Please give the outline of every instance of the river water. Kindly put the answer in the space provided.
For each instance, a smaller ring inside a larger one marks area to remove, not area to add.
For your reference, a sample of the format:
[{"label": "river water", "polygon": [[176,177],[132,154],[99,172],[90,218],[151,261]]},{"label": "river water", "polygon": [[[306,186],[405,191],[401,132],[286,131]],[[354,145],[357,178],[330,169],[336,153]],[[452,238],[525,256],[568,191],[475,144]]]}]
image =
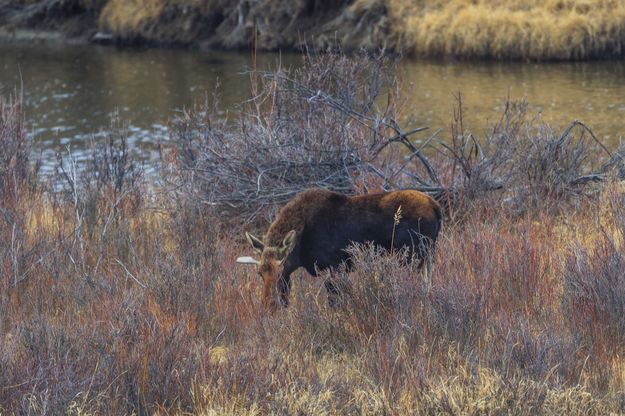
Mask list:
[{"label": "river water", "polygon": [[[51,169],[56,149],[70,146],[79,160],[91,136],[109,128],[112,113],[119,113],[121,119],[127,122],[130,140],[134,148],[149,165],[155,158],[158,145],[167,139],[167,122],[184,108],[203,102],[207,95],[212,95],[218,83],[222,105],[226,110],[249,96],[249,76],[244,73],[252,64],[250,54],[185,50],[116,48],[87,45],[0,45],[0,94],[6,96],[23,86],[27,120],[33,139],[34,157],[42,160],[45,169]],[[443,129],[443,137],[450,123],[455,94],[460,91],[464,97],[465,123],[478,137],[500,116],[507,97],[516,100],[524,98],[530,103],[530,112],[561,128],[576,118],[590,126],[598,137],[615,147],[625,130],[625,63],[616,61],[576,63],[543,63],[443,62],[404,60],[400,66],[406,99],[405,127],[426,126]],[[302,59],[297,55],[259,54],[256,61],[257,68],[269,69],[281,62],[283,66],[297,66]]]}]

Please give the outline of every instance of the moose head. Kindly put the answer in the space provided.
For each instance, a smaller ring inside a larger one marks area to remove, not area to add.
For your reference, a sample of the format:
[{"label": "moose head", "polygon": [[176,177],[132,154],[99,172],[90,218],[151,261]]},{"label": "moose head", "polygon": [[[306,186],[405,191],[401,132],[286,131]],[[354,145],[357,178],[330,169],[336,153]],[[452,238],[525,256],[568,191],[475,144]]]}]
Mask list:
[{"label": "moose head", "polygon": [[237,258],[237,263],[246,264],[252,264],[257,266],[257,270],[263,281],[263,305],[267,310],[274,311],[278,305],[277,300],[278,294],[280,294],[282,303],[285,304],[287,300],[282,295],[286,291],[279,285],[288,285],[288,276],[283,276],[285,259],[292,251],[296,244],[296,231],[291,229],[286,235],[282,241],[278,246],[272,246],[266,245],[258,238],[246,232],[246,238],[253,248],[260,256],[260,260],[250,257],[241,257]]}]

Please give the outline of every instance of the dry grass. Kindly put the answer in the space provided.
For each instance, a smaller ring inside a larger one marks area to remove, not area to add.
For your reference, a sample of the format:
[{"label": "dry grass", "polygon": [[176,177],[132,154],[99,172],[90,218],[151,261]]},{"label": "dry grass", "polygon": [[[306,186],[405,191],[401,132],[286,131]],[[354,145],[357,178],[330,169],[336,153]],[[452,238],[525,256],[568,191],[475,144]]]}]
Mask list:
[{"label": "dry grass", "polygon": [[[431,281],[402,260],[402,252],[384,256],[366,247],[354,248],[354,270],[336,272],[344,295],[340,308],[329,308],[321,280],[299,274],[295,281],[290,307],[266,317],[260,301],[260,280],[253,268],[235,267],[235,256],[250,253],[233,218],[216,217],[208,206],[184,193],[174,193],[142,180],[126,147],[121,125],[103,148],[95,149],[87,171],[77,174],[68,154],[59,167],[55,193],[30,184],[33,178],[21,141],[25,138],[19,102],[9,102],[0,107],[1,173],[15,178],[0,202],[0,413],[4,414],[357,414],[617,414],[625,412],[624,282],[625,190],[620,182],[606,182],[571,206],[562,196],[538,192],[546,202],[532,200],[513,216],[502,202],[505,195],[489,194],[467,201],[467,214],[446,223],[435,256]],[[172,153],[171,169],[182,169],[184,161]],[[552,182],[553,176],[538,175],[530,183]]]},{"label": "dry grass", "polygon": [[473,1],[457,0],[449,2],[433,0],[411,3],[398,0],[391,0],[390,14],[395,17],[396,25],[402,28],[405,46],[416,54],[425,55],[512,59],[559,59],[564,60],[622,56],[625,37],[625,6],[622,2],[611,0],[573,0]]},{"label": "dry grass", "polygon": [[[416,55],[529,60],[571,60],[595,58],[621,57],[624,53],[625,35],[625,5],[619,0],[496,0],[427,0],[411,1],[407,0],[309,1],[287,1],[229,2],[221,0],[12,0],[6,8],[6,16],[12,16],[17,9],[18,22],[49,26],[51,21],[61,21],[80,15],[89,20],[98,21],[101,29],[110,31],[122,42],[146,42],[164,44],[205,44],[229,49],[248,48],[253,44],[264,50],[301,47],[302,41],[321,49],[337,42],[347,48],[390,49],[407,51]],[[82,29],[93,31],[93,27]]]},{"label": "dry grass", "polygon": [[[624,262],[622,251],[614,250],[613,235],[622,239],[623,205],[585,206],[572,224],[566,218],[538,217],[511,221],[477,216],[459,227],[448,227],[437,252],[431,288],[422,283],[422,276],[393,257],[382,257],[365,248],[356,252],[355,271],[340,276],[349,294],[339,310],[328,308],[321,281],[302,276],[296,280],[292,307],[272,317],[264,317],[259,300],[260,281],[252,270],[234,267],[234,258],[249,249],[232,241],[234,236],[215,234],[220,224],[193,206],[159,203],[165,213],[154,212],[148,208],[119,210],[105,232],[101,221],[91,233],[77,236],[74,205],[30,196],[28,208],[20,208],[28,220],[21,240],[11,242],[12,231],[3,225],[2,319],[1,392],[4,413],[101,413],[300,414],[426,414],[430,413],[597,414],[621,413],[624,382],[622,304],[624,296],[618,265]],[[593,242],[554,236],[556,227],[566,227],[572,234],[603,235]],[[602,200],[623,199],[623,191],[608,186]],[[110,201],[104,196],[97,203],[102,215],[110,214]],[[598,226],[598,212],[611,226]]]},{"label": "dry grass", "polygon": [[209,1],[188,0],[182,1],[143,0],[110,0],[103,6],[99,19],[100,25],[113,33],[120,38],[131,41],[136,40],[173,44],[182,43],[189,43],[209,33],[214,32],[214,19],[222,10],[221,2],[213,0]]},{"label": "dry grass", "polygon": [[[334,10],[357,17],[352,19],[344,17],[341,24],[351,26],[354,33],[359,33],[359,39],[355,41],[328,22],[328,29],[339,30],[339,40],[351,47],[354,43],[369,47],[401,48],[417,55],[481,58],[542,60],[549,59],[567,60],[622,56],[625,42],[625,4],[614,0],[570,0],[478,1],[458,0],[450,1],[428,0],[414,2],[398,0],[368,2],[358,1],[351,5],[329,2],[320,5],[321,10],[313,10],[303,2],[276,5],[268,2],[246,14],[236,8],[235,4],[228,5],[213,1],[206,3],[190,1],[183,5],[162,0],[138,1],[129,2],[112,0],[104,9],[100,22],[123,37],[141,36],[159,41],[159,31],[172,32],[166,28],[171,16],[183,10],[192,15],[208,17],[216,25],[215,30],[229,30],[236,37],[235,30],[247,36],[253,20],[272,22],[271,26],[258,25],[259,47],[272,49],[280,45],[279,35],[271,33],[272,29],[287,33],[293,24],[291,20],[281,21],[274,17],[281,12],[298,17],[312,36],[309,43],[320,46],[326,45],[323,39],[331,35],[305,25],[310,13],[335,17]],[[297,46],[299,39],[284,34],[283,45]],[[369,10],[376,10],[377,17],[370,21]],[[360,33],[363,23],[372,28],[365,33]],[[249,39],[237,42],[241,46],[249,43]],[[234,24],[227,20],[238,20],[244,23]]]}]

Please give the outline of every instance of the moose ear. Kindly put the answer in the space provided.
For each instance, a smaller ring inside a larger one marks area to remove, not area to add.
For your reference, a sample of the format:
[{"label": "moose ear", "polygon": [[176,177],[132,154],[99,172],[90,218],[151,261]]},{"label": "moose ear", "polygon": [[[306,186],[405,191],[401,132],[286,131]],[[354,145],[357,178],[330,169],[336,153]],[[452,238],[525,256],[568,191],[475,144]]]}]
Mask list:
[{"label": "moose ear", "polygon": [[297,240],[297,234],[295,230],[291,230],[287,234],[283,240],[282,245],[280,248],[280,257],[283,259],[292,251],[296,244]]},{"label": "moose ear", "polygon": [[264,243],[259,239],[251,234],[246,232],[245,234],[248,241],[252,246],[258,253],[262,253],[264,249]]},{"label": "moose ear", "polygon": [[258,265],[260,262],[254,258],[245,256],[246,257],[238,257],[236,261],[237,263],[244,264],[253,264]]}]

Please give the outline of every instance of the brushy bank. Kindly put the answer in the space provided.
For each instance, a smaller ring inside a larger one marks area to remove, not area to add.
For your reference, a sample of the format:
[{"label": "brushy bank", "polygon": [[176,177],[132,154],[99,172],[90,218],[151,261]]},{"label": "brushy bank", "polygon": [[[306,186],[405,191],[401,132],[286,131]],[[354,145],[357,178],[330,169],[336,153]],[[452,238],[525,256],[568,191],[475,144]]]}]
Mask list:
[{"label": "brushy bank", "polygon": [[[68,154],[58,163],[55,191],[38,182],[28,162],[28,150],[19,101],[3,100],[0,110],[2,196],[0,206],[0,411],[4,414],[372,414],[604,414],[625,412],[624,312],[625,292],[623,239],[625,235],[625,201],[621,165],[614,161],[601,179],[583,180],[575,168],[606,164],[604,155],[583,143],[595,142],[586,135],[535,128],[518,116],[504,118],[487,141],[493,145],[505,139],[530,156],[524,165],[499,166],[487,147],[475,147],[458,114],[447,156],[429,156],[442,184],[458,189],[438,246],[430,285],[413,267],[364,247],[354,248],[355,269],[337,273],[348,293],[341,308],[328,308],[321,281],[300,274],[295,282],[292,306],[274,316],[264,316],[260,302],[259,279],[254,270],[233,265],[237,255],[250,252],[240,237],[244,221],[253,218],[263,227],[274,206],[266,202],[255,216],[248,190],[237,200],[221,200],[229,183],[246,190],[246,174],[260,190],[259,201],[270,201],[272,186],[305,186],[318,181],[372,191],[386,185],[375,170],[388,176],[407,161],[418,166],[403,149],[391,158],[396,140],[380,152],[385,157],[369,159],[375,169],[365,169],[366,151],[341,167],[333,156],[343,147],[347,155],[395,134],[389,127],[401,101],[390,98],[382,111],[367,110],[372,86],[359,82],[359,71],[376,72],[379,61],[327,56],[335,65],[319,64],[315,57],[298,73],[259,79],[253,100],[243,107],[244,116],[228,122],[207,107],[176,121],[172,136],[179,145],[164,161],[165,186],[146,183],[136,170],[121,127],[93,152],[88,169],[78,170]],[[324,167],[344,179],[271,175],[258,183],[260,160],[250,159],[249,170],[236,177],[214,160],[233,161],[255,156],[239,149],[238,135],[245,135],[252,146],[274,146],[273,165],[283,157]],[[308,145],[342,119],[344,141],[332,135],[325,144],[330,156]],[[561,143],[544,157],[531,146]],[[503,188],[489,179],[506,180],[506,175],[486,176],[487,172],[506,172],[511,179]],[[415,167],[400,180],[425,177]],[[238,201],[243,216],[236,217],[231,205]],[[396,81],[380,76],[390,86]],[[301,136],[319,127],[323,131]]]},{"label": "brushy bank", "polygon": [[382,48],[418,55],[475,58],[536,60],[570,60],[623,57],[625,36],[625,5],[617,0],[496,0],[411,1],[405,0],[339,0],[257,1],[183,0],[11,0],[0,6],[0,22],[11,28],[59,29],[72,36],[91,37],[98,29],[111,35],[121,43],[187,45],[231,49],[246,49],[255,46],[261,50],[298,49],[303,44],[321,48],[339,43],[344,49],[365,48],[371,50]]}]

